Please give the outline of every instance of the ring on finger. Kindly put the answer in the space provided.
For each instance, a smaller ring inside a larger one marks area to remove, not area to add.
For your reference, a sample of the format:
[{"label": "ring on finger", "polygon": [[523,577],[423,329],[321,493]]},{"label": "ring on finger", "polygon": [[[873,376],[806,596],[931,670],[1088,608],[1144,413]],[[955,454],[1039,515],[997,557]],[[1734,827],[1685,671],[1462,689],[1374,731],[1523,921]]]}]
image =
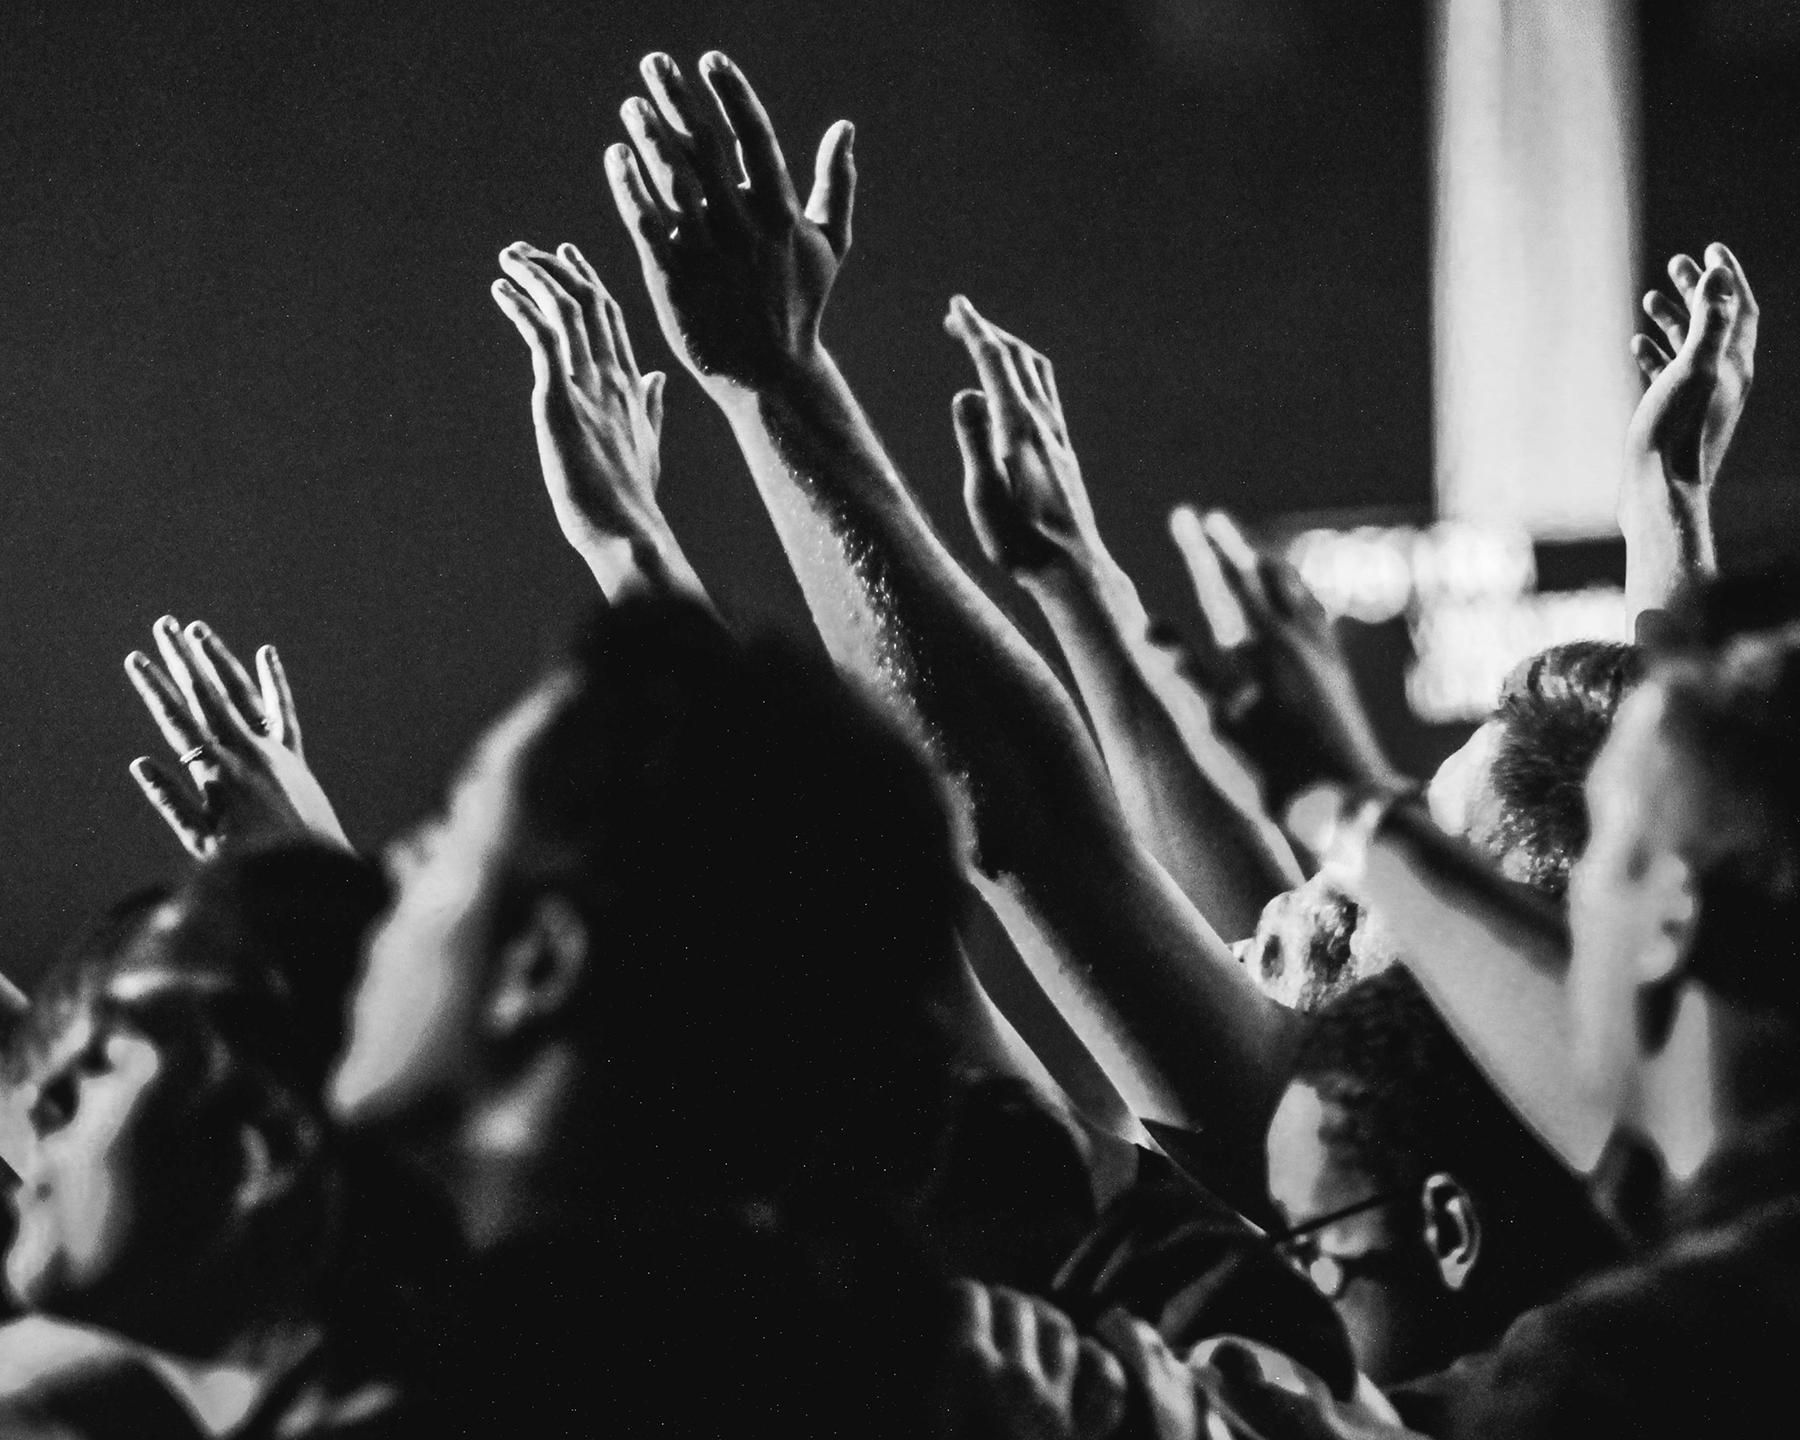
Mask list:
[{"label": "ring on finger", "polygon": [[178,757],[178,763],[184,766],[192,765],[213,755],[213,747],[209,744],[204,742],[193,747]]}]

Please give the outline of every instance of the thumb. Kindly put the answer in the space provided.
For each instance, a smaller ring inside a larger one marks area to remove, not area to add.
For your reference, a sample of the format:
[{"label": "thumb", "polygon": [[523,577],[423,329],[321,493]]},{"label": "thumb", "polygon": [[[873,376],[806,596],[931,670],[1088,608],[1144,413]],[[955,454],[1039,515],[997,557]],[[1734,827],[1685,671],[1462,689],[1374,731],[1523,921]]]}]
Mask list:
[{"label": "thumb", "polygon": [[647,417],[654,433],[660,438],[664,415],[664,392],[667,376],[663,371],[652,371],[643,377],[645,386],[644,403]]},{"label": "thumb", "polygon": [[822,140],[816,157],[814,185],[805,210],[806,217],[823,230],[835,256],[841,261],[850,247],[852,211],[856,176],[853,153],[854,127],[849,120],[840,120],[830,128]]}]

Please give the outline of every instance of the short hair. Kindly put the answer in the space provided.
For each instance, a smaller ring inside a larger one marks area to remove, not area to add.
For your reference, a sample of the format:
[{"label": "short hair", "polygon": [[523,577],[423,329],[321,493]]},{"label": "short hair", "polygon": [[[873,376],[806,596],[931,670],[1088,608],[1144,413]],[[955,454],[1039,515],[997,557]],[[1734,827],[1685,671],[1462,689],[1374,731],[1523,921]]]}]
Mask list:
[{"label": "short hair", "polygon": [[1678,745],[1702,767],[1715,797],[1742,820],[1742,840],[1708,860],[1700,877],[1700,926],[1690,967],[1692,976],[1716,992],[1753,1008],[1800,1021],[1800,988],[1795,981],[1796,962],[1800,962],[1800,620],[1777,629],[1728,639],[1716,649],[1671,657],[1657,672],[1668,699],[1668,718]]},{"label": "short hair", "polygon": [[964,900],[944,790],[920,753],[823,663],[774,636],[739,642],[698,606],[648,599],[598,612],[573,655],[574,686],[522,756],[518,816],[503,909],[554,888],[580,909],[596,941],[596,962],[574,1012],[591,1016],[596,1056],[606,1073],[609,1140],[650,1162],[704,1166],[712,1184],[791,1171],[805,1152],[843,1162],[853,1153],[923,1161],[949,1093],[948,1047],[933,1009],[956,975],[955,933]]},{"label": "short hair", "polygon": [[200,869],[179,889],[157,887],[140,891],[113,906],[81,935],[41,979],[9,1053],[14,1074],[45,1051],[82,1015],[125,1024],[198,1064],[195,1082],[225,1089],[247,1064],[321,1114],[325,1079],[343,1040],[346,1002],[359,967],[362,937],[386,904],[387,888],[377,867],[344,851],[315,842],[296,842],[226,855]]},{"label": "short hair", "polygon": [[1570,868],[1587,843],[1588,821],[1583,783],[1609,732],[1619,703],[1643,675],[1643,656],[1637,647],[1619,642],[1587,640],[1553,646],[1522,661],[1506,677],[1492,719],[1499,727],[1488,778],[1497,802],[1497,816],[1489,833],[1471,835],[1470,840],[1492,856],[1512,859],[1517,879],[1556,897],[1566,892]]},{"label": "short hair", "polygon": [[[200,868],[181,887],[143,890],[110,908],[42,977],[6,1062],[15,1082],[33,1069],[82,1019],[145,1036],[164,1062],[168,1097],[187,1150],[185,1158],[159,1156],[163,1164],[193,1167],[194,1205],[182,1220],[210,1265],[236,1267],[215,1279],[250,1294],[267,1279],[264,1242],[312,1263],[320,1303],[334,1333],[353,1329],[372,1357],[409,1342],[400,1291],[442,1258],[434,1248],[448,1225],[412,1202],[406,1228],[387,1226],[378,1263],[370,1258],[369,1220],[380,1208],[363,1202],[362,1164],[349,1165],[325,1112],[324,1085],[344,1034],[346,1004],[360,965],[362,937],[387,903],[387,887],[377,866],[335,847],[301,841],[224,855]],[[221,1219],[208,1179],[227,1182],[240,1158],[233,1143],[238,1126],[278,1123],[290,1148],[291,1181],[254,1212]],[[171,1296],[162,1313],[142,1317],[147,1325],[185,1323]]]},{"label": "short hair", "polygon": [[1365,1173],[1379,1189],[1404,1190],[1441,1171],[1455,1177],[1474,1197],[1482,1220],[1486,1257],[1471,1276],[1470,1295],[1483,1294],[1500,1310],[1511,1314],[1549,1295],[1614,1253],[1614,1244],[1580,1184],[1509,1109],[1454,1038],[1409,971],[1396,967],[1360,981],[1312,1016],[1296,1059],[1294,1075],[1341,1108],[1341,1118],[1325,1138],[1333,1150]]}]

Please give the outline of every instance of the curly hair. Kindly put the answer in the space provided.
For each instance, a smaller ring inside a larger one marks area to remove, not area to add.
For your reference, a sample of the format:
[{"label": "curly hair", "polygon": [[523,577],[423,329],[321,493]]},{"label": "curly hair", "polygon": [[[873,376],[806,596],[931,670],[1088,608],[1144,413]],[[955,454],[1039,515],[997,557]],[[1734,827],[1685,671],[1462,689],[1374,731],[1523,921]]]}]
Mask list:
[{"label": "curly hair", "polygon": [[1643,655],[1636,646],[1592,639],[1553,646],[1518,664],[1503,683],[1500,700],[1491,718],[1498,730],[1488,778],[1498,805],[1492,823],[1469,838],[1480,848],[1507,861],[1514,876],[1551,896],[1565,893],[1570,869],[1586,842],[1589,829],[1583,782],[1607,736],[1620,701],[1643,676]]},{"label": "curly hair", "polygon": [[1579,1183],[1526,1128],[1498,1096],[1437,1014],[1409,971],[1396,967],[1359,981],[1313,1015],[1297,1057],[1294,1076],[1337,1106],[1336,1120],[1325,1138],[1332,1148],[1384,1190],[1421,1186],[1432,1173],[1450,1173],[1473,1195],[1483,1222],[1487,1255],[1476,1277],[1497,1304],[1515,1310],[1548,1295],[1613,1253],[1611,1239]]}]

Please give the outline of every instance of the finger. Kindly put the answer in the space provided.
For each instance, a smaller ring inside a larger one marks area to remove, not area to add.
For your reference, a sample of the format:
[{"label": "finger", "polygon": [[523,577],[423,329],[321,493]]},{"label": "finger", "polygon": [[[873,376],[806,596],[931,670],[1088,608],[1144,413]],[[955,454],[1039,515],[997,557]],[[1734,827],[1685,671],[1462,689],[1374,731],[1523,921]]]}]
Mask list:
[{"label": "finger", "polygon": [[699,220],[706,208],[699,180],[681,142],[651,103],[641,97],[632,96],[621,105],[621,117],[646,170],[658,199],[677,225]]},{"label": "finger", "polygon": [[638,248],[641,264],[647,268],[658,263],[670,240],[674,222],[653,195],[645,181],[635,153],[628,144],[616,143],[607,149],[604,164],[616,209]]},{"label": "finger", "polygon": [[211,742],[211,737],[192,714],[176,686],[156,663],[142,651],[133,651],[125,660],[126,673],[172,752],[180,755]]},{"label": "finger", "polygon": [[130,763],[129,770],[147,800],[189,853],[197,859],[206,859],[213,848],[211,829],[202,806],[159,765],[148,757],[140,757]]},{"label": "finger", "polygon": [[1695,289],[1692,316],[1683,353],[1691,364],[1702,370],[1717,367],[1725,347],[1731,336],[1735,293],[1730,272],[1724,266],[1714,266],[1705,271]]},{"label": "finger", "polygon": [[1078,1340],[1072,1323],[1062,1311],[1036,1297],[1027,1297],[1027,1303],[1032,1309],[1035,1323],[1039,1367],[1047,1377],[1062,1380],[1072,1378],[1078,1359]]},{"label": "finger", "polygon": [[795,214],[799,208],[792,181],[771,122],[759,98],[732,60],[716,50],[701,57],[702,76],[714,95],[736,139],[746,181],[747,198],[765,213]]},{"label": "finger", "polygon": [[644,377],[644,405],[647,418],[654,434],[660,438],[663,423],[666,374],[660,371],[654,371]]},{"label": "finger", "polygon": [[526,291],[550,326],[555,344],[555,353],[563,372],[572,376],[584,376],[592,372],[593,358],[581,306],[546,263],[551,257],[523,242],[515,242],[500,253],[500,266],[513,281]]},{"label": "finger", "polygon": [[547,386],[552,375],[561,368],[556,355],[556,339],[551,327],[528,297],[510,279],[498,278],[492,284],[491,293],[497,304],[512,322],[527,345],[531,357],[535,384],[541,388]]},{"label": "finger", "polygon": [[1273,612],[1271,601],[1264,585],[1259,556],[1232,520],[1223,511],[1211,511],[1202,519],[1202,527],[1205,538],[1219,560],[1222,576],[1254,632],[1267,622]]},{"label": "finger", "polygon": [[221,741],[233,736],[234,728],[222,695],[218,694],[191,655],[185,638],[172,617],[164,616],[156,622],[152,632],[166,672],[178,688],[190,711],[203,727],[210,740]]},{"label": "finger", "polygon": [[1329,618],[1321,603],[1293,565],[1284,558],[1276,556],[1260,556],[1258,566],[1258,573],[1262,579],[1264,592],[1269,596],[1277,613],[1287,620],[1302,620],[1311,625],[1329,624]]},{"label": "finger", "polygon": [[292,690],[277,650],[271,645],[264,645],[257,653],[256,661],[261,687],[263,711],[270,724],[270,737],[296,753],[302,751],[301,730]]},{"label": "finger", "polygon": [[554,255],[542,257],[540,261],[575,300],[581,312],[583,330],[591,357],[597,362],[617,363],[614,333],[604,314],[604,305],[610,298],[594,273],[573,245],[566,242],[558,246]]},{"label": "finger", "polygon": [[1732,277],[1741,315],[1753,320],[1759,315],[1759,309],[1742,266],[1730,249],[1720,242],[1713,242],[1706,247],[1705,256],[1709,267],[1719,266],[1728,270]]},{"label": "finger", "polygon": [[1055,379],[1054,368],[1048,357],[1030,350],[1031,370],[1058,427],[1066,431],[1060,398]]},{"label": "finger", "polygon": [[1071,1407],[1077,1436],[1084,1440],[1104,1440],[1124,1421],[1128,1398],[1128,1383],[1125,1370],[1119,1359],[1095,1340],[1083,1336],[1079,1341],[1078,1359]]},{"label": "finger", "polygon": [[1671,280],[1675,285],[1683,303],[1692,308],[1693,294],[1702,273],[1701,267],[1687,254],[1678,254],[1670,259],[1666,268]]},{"label": "finger", "polygon": [[594,298],[595,304],[591,322],[596,345],[610,351],[622,368],[630,375],[638,375],[637,362],[621,309],[588,260],[574,244],[566,243],[559,248],[561,259],[582,277],[585,286]]},{"label": "finger", "polygon": [[245,731],[260,734],[263,712],[260,697],[250,677],[236,657],[204,622],[194,621],[186,628],[190,646],[221,692]]},{"label": "finger", "polygon": [[952,1313],[951,1332],[964,1350],[976,1353],[991,1361],[998,1358],[993,1343],[992,1302],[986,1287],[972,1280],[960,1278],[952,1283]]},{"label": "finger", "polygon": [[1687,312],[1661,292],[1653,290],[1644,295],[1642,306],[1645,312],[1662,332],[1672,350],[1679,351],[1686,341],[1688,322]]},{"label": "finger", "polygon": [[821,228],[835,256],[841,261],[851,246],[853,205],[856,174],[853,152],[854,126],[849,120],[839,120],[826,132],[817,151],[813,188],[805,210],[806,218]]},{"label": "finger", "polygon": [[1016,1364],[1036,1368],[1038,1361],[1035,1310],[1024,1297],[1003,1287],[993,1286],[990,1290],[992,1331],[995,1347],[1000,1355]]},{"label": "finger", "polygon": [[1200,516],[1189,506],[1177,506],[1170,516],[1170,530],[1188,571],[1205,624],[1209,646],[1217,657],[1242,646],[1251,636],[1249,621],[1226,581],[1217,556],[1208,542]]},{"label": "finger", "polygon": [[1672,359],[1652,337],[1640,334],[1632,336],[1631,347],[1632,356],[1647,381],[1654,381]]},{"label": "finger", "polygon": [[997,439],[1006,444],[1028,425],[1029,403],[1023,381],[1012,356],[998,338],[998,333],[974,309],[966,297],[955,296],[945,325],[952,335],[962,340],[974,364],[986,395]]},{"label": "finger", "polygon": [[712,91],[704,86],[697,89],[688,83],[671,56],[658,51],[640,61],[640,72],[666,127],[686,145],[700,190],[711,213],[733,215],[741,202],[739,188],[742,178],[731,128]]},{"label": "finger", "polygon": [[986,400],[980,391],[966,390],[955,395],[952,407],[953,427],[964,468],[964,496],[965,506],[984,551],[993,562],[999,563],[1000,559],[989,539],[988,517],[991,511],[1004,503],[1006,498],[1004,471],[997,457]]}]

